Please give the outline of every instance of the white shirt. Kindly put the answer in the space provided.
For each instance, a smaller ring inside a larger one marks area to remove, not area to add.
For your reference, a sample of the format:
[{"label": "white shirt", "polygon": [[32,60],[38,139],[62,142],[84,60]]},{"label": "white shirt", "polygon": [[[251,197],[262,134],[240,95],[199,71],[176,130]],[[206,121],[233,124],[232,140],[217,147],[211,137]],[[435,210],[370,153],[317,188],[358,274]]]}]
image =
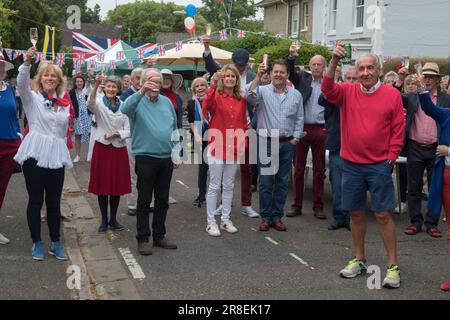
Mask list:
[{"label": "white shirt", "polygon": [[[106,145],[112,145],[117,148],[126,147],[126,139],[130,137],[130,129],[129,120],[127,116],[121,112],[120,107],[116,113],[112,112],[104,103],[102,97],[97,97],[96,101],[88,101],[88,109],[94,114],[97,125],[94,135],[94,140]],[[116,131],[120,134],[120,138],[115,138],[111,141],[105,140],[105,134],[110,134]]]},{"label": "white shirt", "polygon": [[23,65],[19,67],[19,74],[17,78],[17,88],[23,103],[23,107],[28,121],[29,132],[23,140],[15,157],[15,161],[21,164],[29,158],[33,158],[37,161],[37,165],[42,168],[57,169],[64,167],[69,168],[73,166],[67,146],[67,131],[69,126],[70,106],[65,107],[61,107],[55,112],[53,106],[48,107],[42,94],[32,91],[29,85],[31,66]]},{"label": "white shirt", "polygon": [[360,85],[361,89],[362,92],[368,94],[372,94],[378,90],[381,86],[381,84],[382,84],[380,80],[378,80],[378,81],[374,86],[369,89],[366,89],[364,86]]},{"label": "white shirt", "polygon": [[241,93],[243,95],[244,95],[246,91],[247,79],[247,70],[241,75],[240,76]]}]

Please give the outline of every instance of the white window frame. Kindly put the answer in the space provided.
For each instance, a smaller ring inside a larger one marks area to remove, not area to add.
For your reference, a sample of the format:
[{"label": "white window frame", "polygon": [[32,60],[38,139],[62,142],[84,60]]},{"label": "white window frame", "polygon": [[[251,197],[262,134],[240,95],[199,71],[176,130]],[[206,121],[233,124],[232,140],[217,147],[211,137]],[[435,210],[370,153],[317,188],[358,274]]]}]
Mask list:
[{"label": "white window frame", "polygon": [[[354,23],[353,21],[354,31],[352,32],[363,32],[364,27],[365,15],[365,8],[366,2],[365,0],[354,0],[354,11],[353,9],[354,15]],[[362,10],[362,24],[359,26],[357,25],[359,16],[358,15],[359,10]],[[358,4],[359,1],[360,1],[364,2],[362,4]]]},{"label": "white window frame", "polygon": [[[294,2],[290,7],[291,12],[290,23],[290,32],[291,36],[298,36],[299,24],[300,24],[299,13],[299,9],[300,5],[297,1],[296,3]],[[296,22],[294,27],[294,25],[294,13],[296,17]]]},{"label": "white window frame", "polygon": [[[301,3],[301,13],[302,17],[301,22],[301,32],[305,32],[308,31],[308,22],[310,13],[309,12],[309,4],[308,0],[306,0]],[[306,8],[308,10],[305,10],[305,6]]]},{"label": "white window frame", "polygon": [[338,0],[330,0],[330,21],[329,35],[336,35],[337,19],[337,4]]}]

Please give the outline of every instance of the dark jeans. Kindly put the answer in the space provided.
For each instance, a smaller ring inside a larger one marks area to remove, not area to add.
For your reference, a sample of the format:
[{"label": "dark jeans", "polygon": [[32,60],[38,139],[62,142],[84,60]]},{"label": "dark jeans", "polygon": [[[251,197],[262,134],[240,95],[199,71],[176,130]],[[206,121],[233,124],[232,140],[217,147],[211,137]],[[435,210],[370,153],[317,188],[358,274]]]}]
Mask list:
[{"label": "dark jeans", "polygon": [[27,210],[27,218],[33,244],[41,240],[41,226],[40,211],[42,207],[44,199],[44,191],[45,193],[45,200],[47,211],[47,223],[49,228],[51,241],[56,242],[60,240],[60,225],[61,217],[60,204],[65,172],[64,168],[56,169],[49,169],[38,167],[36,160],[31,158],[24,162],[23,169],[29,200]]},{"label": "dark jeans", "polygon": [[[260,212],[262,220],[270,222],[283,218],[284,213],[284,208],[288,193],[288,186],[289,176],[296,147],[289,142],[280,142],[278,150],[275,150],[275,154],[271,154],[270,141],[268,144],[267,156],[272,159],[268,164],[261,163],[260,153],[258,156],[258,163],[260,171],[259,182],[259,190]],[[274,174],[269,175],[262,170],[269,168],[274,159],[278,159],[279,164],[275,169]],[[258,140],[263,139],[259,136]],[[260,143],[258,149],[261,148]]]},{"label": "dark jeans", "polygon": [[333,217],[336,222],[345,222],[350,221],[349,212],[342,209],[342,165],[343,161],[340,155],[340,150],[336,151],[330,151],[329,154],[330,180],[332,192],[333,202]]},{"label": "dark jeans", "polygon": [[170,158],[164,159],[156,158],[148,156],[136,155],[136,163],[135,168],[137,176],[137,188],[138,192],[137,209],[137,237],[138,242],[142,242],[148,240],[151,235],[149,223],[149,217],[150,205],[152,201],[152,196],[154,193],[155,201],[154,212],[152,226],[154,240],[161,240],[165,237],[166,231],[165,226],[165,222],[169,206],[168,202],[169,196],[170,186],[173,170],[173,164]]},{"label": "dark jeans", "polygon": [[425,223],[421,212],[423,181],[424,170],[427,169],[428,188],[430,186],[435,158],[436,148],[423,148],[414,143],[409,140],[407,148],[407,161],[408,183],[408,208],[411,224],[421,228],[424,223],[426,228],[438,227],[439,217],[431,214],[428,210],[425,219]]},{"label": "dark jeans", "polygon": [[[202,201],[206,201],[207,184],[207,180],[208,166],[207,162],[202,158],[201,162],[198,166],[199,171],[198,172],[198,179],[199,199]],[[203,142],[202,147],[202,156],[208,144],[208,142]]]},{"label": "dark jeans", "polygon": [[400,198],[401,202],[406,202],[407,200],[407,183],[408,179],[407,174],[407,165],[404,163],[399,163],[398,166],[399,171],[400,189]]}]

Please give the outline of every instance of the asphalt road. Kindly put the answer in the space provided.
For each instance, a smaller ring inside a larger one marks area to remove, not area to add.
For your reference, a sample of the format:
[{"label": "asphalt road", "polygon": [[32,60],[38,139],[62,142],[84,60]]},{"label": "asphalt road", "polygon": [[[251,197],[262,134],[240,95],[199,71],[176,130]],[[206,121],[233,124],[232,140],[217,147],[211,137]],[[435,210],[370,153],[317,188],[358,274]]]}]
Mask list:
[{"label": "asphalt road", "polygon": [[[323,221],[313,217],[311,206],[311,181],[308,182],[303,216],[294,218],[283,218],[288,228],[287,232],[279,232],[272,229],[266,233],[258,232],[259,219],[252,219],[240,214],[240,184],[238,179],[236,184],[231,218],[239,230],[238,234],[224,234],[217,238],[210,237],[205,231],[206,223],[206,207],[198,208],[191,204],[196,195],[197,167],[186,165],[175,172],[172,180],[171,193],[179,203],[170,206],[167,221],[167,237],[178,244],[178,250],[167,250],[155,248],[152,256],[138,256],[135,235],[135,218],[126,215],[126,199],[122,198],[119,209],[119,220],[128,228],[110,238],[114,249],[120,258],[119,248],[130,250],[145,275],[145,280],[133,280],[142,299],[210,299],[214,300],[279,299],[383,299],[391,300],[404,299],[450,299],[449,294],[439,291],[439,284],[450,277],[450,252],[447,247],[445,238],[433,239],[424,232],[413,237],[404,235],[403,231],[409,221],[406,215],[395,217],[397,228],[398,248],[402,281],[402,287],[396,290],[380,289],[368,289],[367,282],[369,275],[350,280],[339,278],[338,273],[353,256],[350,232],[345,230],[328,231],[327,226],[331,219]],[[368,213],[368,228],[366,243],[368,264],[381,267],[381,281],[385,274],[386,254],[373,215]],[[81,188],[87,189],[89,174],[89,162],[81,162],[75,165],[74,174]],[[326,180],[326,211],[330,216],[331,198],[329,184]],[[95,195],[86,195],[94,211],[99,216],[98,204]],[[253,193],[253,207],[258,210],[258,193]],[[442,231],[446,234],[446,225],[441,223]],[[123,267],[127,267],[122,258]]]}]

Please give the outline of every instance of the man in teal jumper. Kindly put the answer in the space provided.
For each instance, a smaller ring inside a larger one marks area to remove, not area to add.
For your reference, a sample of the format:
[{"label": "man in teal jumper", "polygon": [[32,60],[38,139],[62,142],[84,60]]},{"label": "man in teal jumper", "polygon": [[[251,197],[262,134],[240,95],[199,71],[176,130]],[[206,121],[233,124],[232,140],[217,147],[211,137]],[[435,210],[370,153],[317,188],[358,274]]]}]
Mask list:
[{"label": "man in teal jumper", "polygon": [[177,118],[173,107],[169,99],[159,94],[162,76],[159,70],[150,68],[144,71],[141,78],[142,88],[126,100],[122,107],[122,112],[129,117],[132,137],[132,153],[136,155],[136,163],[135,168],[137,176],[138,201],[137,208],[137,230],[138,252],[142,255],[152,255],[152,245],[148,242],[151,235],[149,221],[149,212],[153,193],[155,197],[155,207],[152,225],[153,233],[153,245],[168,249],[176,249],[177,246],[166,239],[165,222],[169,206],[168,201],[173,169],[181,166],[179,134],[177,130]]}]

